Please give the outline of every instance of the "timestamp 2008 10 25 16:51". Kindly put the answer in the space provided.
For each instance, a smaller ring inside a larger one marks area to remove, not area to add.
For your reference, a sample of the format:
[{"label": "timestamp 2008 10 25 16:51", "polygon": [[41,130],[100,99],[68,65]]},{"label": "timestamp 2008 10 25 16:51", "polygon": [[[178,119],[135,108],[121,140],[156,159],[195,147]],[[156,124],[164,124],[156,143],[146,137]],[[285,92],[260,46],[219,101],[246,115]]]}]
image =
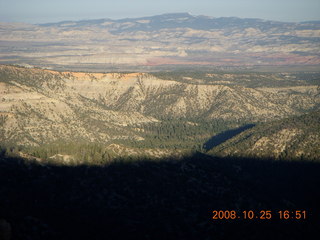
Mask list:
[{"label": "timestamp 2008 10 25 16:51", "polygon": [[277,211],[265,210],[256,211],[250,210],[241,211],[229,210],[213,210],[212,213],[212,219],[215,220],[235,220],[240,219],[238,220],[244,219],[253,220],[257,219],[258,220],[269,220],[273,219],[288,220],[303,220],[307,219],[307,212],[304,210],[281,210]]}]

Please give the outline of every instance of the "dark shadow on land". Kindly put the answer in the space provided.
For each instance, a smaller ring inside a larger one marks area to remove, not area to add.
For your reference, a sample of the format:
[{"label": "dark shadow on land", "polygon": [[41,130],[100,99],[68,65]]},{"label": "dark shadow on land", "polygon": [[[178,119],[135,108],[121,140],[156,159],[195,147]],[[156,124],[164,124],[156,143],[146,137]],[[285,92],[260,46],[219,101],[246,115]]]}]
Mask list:
[{"label": "dark shadow on land", "polygon": [[[255,159],[219,159],[198,153],[182,160],[165,160],[159,161],[143,160],[132,162],[118,161],[102,167],[78,166],[74,167],[58,166],[43,166],[16,159],[1,158],[0,163],[0,219],[4,219],[11,224],[13,240],[28,239],[38,240],[43,239],[191,239],[306,239],[314,234],[319,236],[319,208],[320,164],[312,162],[290,162]],[[260,210],[272,210],[272,220],[212,220],[212,210],[236,210],[240,216],[243,210],[255,210],[258,215]],[[278,210],[307,210],[307,220],[279,220]]]},{"label": "dark shadow on land", "polygon": [[205,143],[204,142],[203,148],[208,151],[222,143],[241,133],[242,132],[255,126],[255,124],[247,124],[243,126],[235,129],[228,130],[216,135],[211,138]]}]

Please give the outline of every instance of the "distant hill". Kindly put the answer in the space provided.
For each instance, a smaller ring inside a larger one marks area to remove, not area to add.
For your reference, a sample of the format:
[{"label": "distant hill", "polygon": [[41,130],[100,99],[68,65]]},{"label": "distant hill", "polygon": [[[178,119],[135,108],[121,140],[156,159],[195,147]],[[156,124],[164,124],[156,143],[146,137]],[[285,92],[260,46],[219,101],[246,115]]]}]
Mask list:
[{"label": "distant hill", "polygon": [[64,72],[9,66],[0,66],[0,141],[24,145],[37,145],[57,140],[86,141],[104,143],[130,144],[134,147],[140,145],[150,148],[157,146],[167,149],[169,143],[173,146],[181,148],[189,148],[189,143],[200,145],[211,136],[227,129],[240,127],[244,124],[278,119],[318,109],[320,104],[319,91],[319,73],[271,74],[250,73],[246,74],[236,73],[232,74],[200,73],[159,73],[155,74],[137,73],[105,73]]},{"label": "distant hill", "polygon": [[36,25],[16,23],[0,23],[0,63],[12,63],[27,64],[58,69],[70,69],[95,71],[136,70],[138,66],[141,71],[159,69],[159,67],[182,66],[186,67],[203,66],[217,67],[224,66],[276,66],[299,65],[316,66],[320,64],[319,50],[320,32],[320,21],[295,23],[280,22],[258,19],[227,17],[216,18],[207,16],[194,16],[187,13],[173,13],[147,17],[119,19],[121,20],[103,19],[75,21],[67,21]]},{"label": "distant hill", "polygon": [[241,133],[238,135],[215,147],[208,152],[211,154],[221,156],[229,156],[263,158],[269,158],[293,160],[311,160],[320,161],[320,111],[316,111],[311,113],[258,125]]},{"label": "distant hill", "polygon": [[170,13],[148,17],[132,18],[126,18],[117,20],[107,19],[86,20],[78,21],[66,21],[55,23],[40,24],[39,26],[52,27],[73,27],[96,26],[103,28],[107,25],[111,25],[113,32],[117,33],[124,32],[145,31],[149,32],[157,30],[166,29],[186,28],[187,27],[192,29],[209,31],[215,29],[230,29],[234,28],[241,29],[245,29],[249,27],[255,27],[261,30],[269,30],[272,28],[285,28],[295,26],[299,26],[300,29],[303,28],[303,23],[305,29],[317,29],[319,22],[315,21],[306,22],[299,24],[274,21],[269,21],[260,19],[250,18],[226,17],[221,17],[217,18],[203,15],[197,16],[190,15],[189,13]]}]

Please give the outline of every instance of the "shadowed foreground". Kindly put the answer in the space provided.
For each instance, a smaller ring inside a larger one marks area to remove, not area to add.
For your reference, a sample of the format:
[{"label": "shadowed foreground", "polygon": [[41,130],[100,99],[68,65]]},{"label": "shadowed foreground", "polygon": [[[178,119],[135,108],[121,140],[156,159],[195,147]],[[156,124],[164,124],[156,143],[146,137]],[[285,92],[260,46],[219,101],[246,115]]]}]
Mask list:
[{"label": "shadowed foreground", "polygon": [[[217,159],[201,154],[197,154],[191,157],[177,161],[170,160],[156,161],[143,160],[134,162],[119,161],[103,167],[79,166],[75,167],[57,166],[42,166],[24,162],[18,159],[1,159],[0,164],[0,218],[11,224],[12,232],[12,239],[141,239],[286,239],[305,239],[313,234],[319,234],[319,205],[320,165],[316,163],[300,162],[288,162],[242,159]],[[239,212],[246,210],[271,210],[273,214],[272,220],[212,220],[212,210],[235,210]],[[276,213],[279,210],[307,210],[307,220],[280,220]]]}]

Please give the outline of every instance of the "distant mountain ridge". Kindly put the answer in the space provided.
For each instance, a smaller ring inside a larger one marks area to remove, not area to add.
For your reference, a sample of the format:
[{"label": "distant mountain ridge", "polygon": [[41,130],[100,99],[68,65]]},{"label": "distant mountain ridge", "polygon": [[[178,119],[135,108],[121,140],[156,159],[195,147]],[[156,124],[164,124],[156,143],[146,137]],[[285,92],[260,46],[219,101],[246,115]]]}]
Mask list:
[{"label": "distant mountain ridge", "polygon": [[280,28],[294,30],[319,30],[320,26],[320,21],[311,21],[298,23],[290,22],[285,22],[266,20],[255,18],[224,17],[216,18],[202,15],[198,16],[195,16],[188,13],[168,13],[170,14],[165,14],[147,17],[131,18],[127,18],[115,20],[109,19],[86,20],[74,21],[66,21],[55,23],[39,24],[39,26],[53,27],[51,26],[60,27],[77,27],[94,26],[99,27],[102,29],[107,26],[113,29],[109,32],[118,33],[140,31],[149,32],[164,29],[189,28],[197,30],[202,30],[206,31],[215,30],[233,30],[231,29],[243,30],[247,28],[255,28],[264,31],[268,31],[274,28]]},{"label": "distant mountain ridge", "polygon": [[304,27],[306,28],[313,29],[316,24],[320,24],[320,21],[309,21],[297,23],[293,22],[286,22],[267,20],[256,18],[223,17],[216,17],[218,18],[202,15],[197,16],[187,13],[166,13],[168,14],[157,15],[148,17],[128,18],[114,20],[109,18],[87,20],[69,21],[65,21],[54,23],[39,24],[39,26],[66,26],[66,24],[72,24],[77,27],[88,25],[100,25],[104,23],[119,23],[132,22],[137,24],[132,28],[124,29],[122,30],[129,31],[142,30],[149,31],[158,30],[164,28],[168,28],[187,27],[200,30],[221,29],[231,27],[243,28],[252,27],[252,24],[256,24],[259,28],[264,29],[269,27],[292,26],[297,25],[300,29]]},{"label": "distant mountain ridge", "polygon": [[121,19],[117,20],[107,19],[72,21],[34,25],[0,23],[0,63],[20,64],[25,63],[38,66],[60,69],[71,69],[96,71],[115,70],[122,71],[139,67],[146,69],[155,69],[159,66],[255,66],[303,65],[314,66],[320,65],[320,52],[319,48],[320,36],[320,21],[296,23],[280,22],[246,18],[224,17],[215,18],[206,16],[194,16],[187,13],[175,13],[146,17]]}]

